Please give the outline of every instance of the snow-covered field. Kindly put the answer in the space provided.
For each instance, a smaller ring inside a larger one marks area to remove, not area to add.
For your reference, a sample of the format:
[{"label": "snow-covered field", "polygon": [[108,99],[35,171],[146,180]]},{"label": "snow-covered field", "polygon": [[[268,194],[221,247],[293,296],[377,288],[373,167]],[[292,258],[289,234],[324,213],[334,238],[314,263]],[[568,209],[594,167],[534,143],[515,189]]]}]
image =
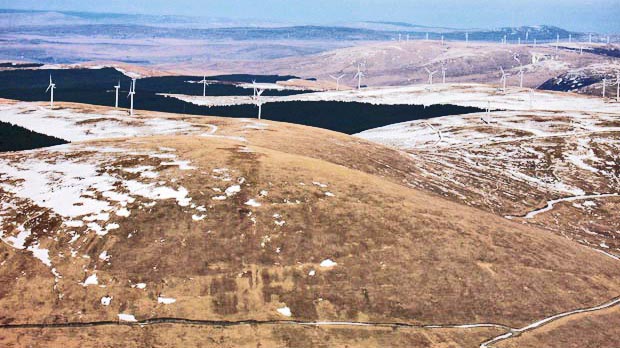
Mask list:
[{"label": "snow-covered field", "polygon": [[[616,113],[620,113],[620,103],[612,103],[596,98],[579,95],[569,95],[565,93],[540,91],[522,88],[510,87],[503,93],[497,86],[480,84],[435,84],[431,85],[420,85],[400,87],[366,88],[359,90],[320,92],[288,96],[269,96],[261,97],[261,102],[322,101],[359,102],[380,105],[424,105],[447,104],[496,110],[518,110],[527,111],[531,110],[552,111],[582,111]],[[197,96],[165,94],[165,96],[175,98],[198,105],[209,106],[220,106],[250,104],[256,103],[251,97],[237,96]]]},{"label": "snow-covered field", "polygon": [[21,102],[13,104],[0,104],[0,121],[10,123],[39,133],[57,137],[69,141],[79,141],[110,138],[155,135],[166,135],[190,132],[198,129],[183,121],[152,117],[142,118],[137,117],[129,118],[126,111],[116,110],[110,110],[98,113],[81,111],[76,109],[67,108],[50,110],[51,109],[32,103]]}]

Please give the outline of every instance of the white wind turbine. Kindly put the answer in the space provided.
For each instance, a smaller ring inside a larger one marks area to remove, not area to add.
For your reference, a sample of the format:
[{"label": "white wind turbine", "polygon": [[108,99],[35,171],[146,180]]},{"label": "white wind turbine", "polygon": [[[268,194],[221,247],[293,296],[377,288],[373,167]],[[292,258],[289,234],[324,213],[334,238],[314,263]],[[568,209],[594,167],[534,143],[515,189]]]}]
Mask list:
[{"label": "white wind turbine", "polygon": [[361,68],[361,64],[358,64],[357,72],[354,77],[354,79],[357,78],[358,80],[358,89],[361,89],[361,81],[364,76],[365,78],[365,75],[362,70]]},{"label": "white wind turbine", "polygon": [[260,120],[262,117],[262,109],[263,101],[261,100],[262,94],[266,91],[263,89],[257,89],[256,92],[255,96],[253,97],[255,104],[258,108],[258,119]]},{"label": "white wind turbine", "polygon": [[50,74],[50,82],[48,87],[46,90],[46,94],[49,90],[50,94],[50,107],[53,108],[54,106],[54,90],[56,87],[52,80],[52,76]]},{"label": "white wind turbine", "polygon": [[519,68],[520,84],[520,88],[523,88],[523,86],[524,72],[522,64],[520,60],[516,54],[514,57],[514,58],[519,64]]},{"label": "white wind turbine", "polygon": [[206,74],[205,76],[204,74],[203,79],[198,82],[203,84],[203,97],[206,97],[206,89],[209,84],[206,78]]},{"label": "white wind turbine", "polygon": [[506,89],[507,79],[508,75],[505,72],[503,68],[504,67],[500,67],[500,70],[502,75],[500,81],[500,82],[502,85],[502,90],[504,93]]},{"label": "white wind turbine", "polygon": [[428,84],[431,85],[433,84],[433,76],[439,71],[432,71],[425,67],[424,69],[426,70],[429,75]]},{"label": "white wind turbine", "polygon": [[442,84],[445,84],[446,82],[446,74],[447,68],[442,64],[441,68],[442,76]]},{"label": "white wind turbine", "polygon": [[470,42],[469,41],[469,34],[467,31],[465,34],[466,43]]},{"label": "white wind turbine", "polygon": [[606,90],[607,80],[605,77],[602,82],[602,95],[604,99],[606,96]]},{"label": "white wind turbine", "polygon": [[118,108],[119,100],[119,91],[121,86],[120,84],[120,80],[119,80],[117,85],[114,86],[115,90],[115,108]]},{"label": "white wind turbine", "polygon": [[617,86],[617,92],[616,101],[619,102],[620,102],[620,72],[617,72],[617,78],[616,82]]},{"label": "white wind turbine", "polygon": [[329,75],[330,77],[336,81],[336,90],[339,91],[340,80],[347,75],[343,74],[338,76]]},{"label": "white wind turbine", "polygon": [[130,116],[133,116],[134,114],[134,95],[136,94],[135,89],[136,83],[136,79],[134,78],[132,78],[132,82],[130,86],[130,90],[129,91],[128,96],[130,99]]},{"label": "white wind turbine", "polygon": [[253,92],[253,97],[256,98],[257,92],[256,80],[252,80]]}]

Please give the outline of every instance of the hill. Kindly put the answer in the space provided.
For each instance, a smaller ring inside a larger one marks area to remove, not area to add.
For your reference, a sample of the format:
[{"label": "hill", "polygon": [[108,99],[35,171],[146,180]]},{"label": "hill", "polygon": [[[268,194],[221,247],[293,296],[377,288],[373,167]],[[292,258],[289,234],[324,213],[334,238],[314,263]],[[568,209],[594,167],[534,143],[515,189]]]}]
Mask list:
[{"label": "hill", "polygon": [[[83,140],[55,148],[0,154],[0,225],[2,233],[0,279],[0,338],[5,346],[28,344],[33,338],[53,344],[129,346],[137,340],[154,344],[209,346],[247,342],[273,346],[308,346],[328,341],[335,346],[386,344],[392,346],[476,346],[488,339],[555,314],[607,302],[620,292],[620,271],[615,260],[562,237],[441,198],[414,188],[419,161],[398,151],[349,136],[313,128],[275,122],[143,113],[131,119],[104,107],[61,103],[58,110],[45,112],[44,119],[65,124],[62,129]],[[25,118],[42,104],[5,102],[4,113],[15,112]],[[147,327],[124,326],[135,321]],[[117,129],[126,130],[130,136],[118,134]]]}]

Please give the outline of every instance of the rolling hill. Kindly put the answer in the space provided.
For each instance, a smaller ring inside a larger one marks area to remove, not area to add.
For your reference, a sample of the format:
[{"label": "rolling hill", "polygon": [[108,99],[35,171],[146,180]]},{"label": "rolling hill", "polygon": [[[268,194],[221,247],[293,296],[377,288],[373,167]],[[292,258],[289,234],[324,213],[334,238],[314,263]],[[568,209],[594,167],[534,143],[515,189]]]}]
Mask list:
[{"label": "rolling hill", "polygon": [[[394,149],[334,132],[277,122],[139,112],[133,119],[105,107],[63,103],[54,111],[45,111],[41,104],[4,101],[4,114],[14,113],[23,125],[47,123],[42,131],[74,142],[51,148],[0,154],[0,309],[0,341],[5,346],[20,346],[42,341],[53,345],[125,347],[143,343],[199,346],[246,345],[251,336],[254,345],[281,346],[364,346],[380,344],[396,347],[478,346],[486,341],[563,312],[605,304],[620,293],[620,271],[615,260],[566,238],[416,189],[422,167],[416,158]],[[44,115],[34,123],[27,119],[33,115]]]}]

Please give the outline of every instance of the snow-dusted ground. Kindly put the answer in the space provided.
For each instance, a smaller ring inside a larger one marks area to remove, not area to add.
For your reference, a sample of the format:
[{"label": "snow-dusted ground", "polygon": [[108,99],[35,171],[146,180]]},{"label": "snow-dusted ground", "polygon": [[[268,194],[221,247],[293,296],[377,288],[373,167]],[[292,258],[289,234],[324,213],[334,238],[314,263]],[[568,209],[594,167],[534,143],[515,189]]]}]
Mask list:
[{"label": "snow-dusted ground", "polygon": [[[577,111],[584,111],[614,113],[620,113],[620,103],[607,103],[601,99],[579,95],[568,95],[564,93],[540,91],[510,87],[505,93],[500,91],[497,86],[480,84],[436,84],[431,86],[427,85],[420,85],[400,87],[366,88],[359,90],[334,91],[310,93],[290,96],[267,96],[261,97],[261,102],[323,101],[360,102],[381,105],[419,105],[450,104],[462,106],[508,110]],[[225,106],[232,105],[255,104],[251,97],[243,96],[196,96],[169,94],[161,94],[198,105],[209,106]]]},{"label": "snow-dusted ground", "polygon": [[[410,184],[511,218],[526,217],[524,222],[537,224],[596,248],[603,249],[612,254],[620,255],[620,222],[614,212],[620,204],[620,200],[617,195],[620,191],[620,112],[596,112],[592,110],[616,110],[620,104],[605,104],[596,99],[564,94],[566,111],[498,111],[486,113],[450,116],[391,125],[362,132],[357,136],[407,151],[419,162],[420,179]],[[575,109],[590,101],[593,107],[585,107],[580,111]],[[571,108],[567,105],[574,101],[575,105]]]},{"label": "snow-dusted ground", "polygon": [[[57,282],[63,277],[53,264],[66,255],[77,258],[81,248],[90,239],[104,236],[122,226],[126,218],[132,214],[132,209],[147,206],[151,207],[161,201],[171,200],[190,215],[201,214],[205,209],[192,204],[191,192],[177,183],[177,177],[170,178],[161,173],[173,167],[189,174],[197,169],[190,161],[179,159],[174,149],[164,148],[153,151],[138,151],[130,148],[96,146],[76,143],[45,149],[4,154],[0,158],[0,240],[15,249],[26,249],[50,269]],[[40,237],[48,229],[38,217],[48,213],[47,219],[60,220],[59,234],[53,239]],[[18,218],[21,213],[30,210],[37,212],[24,222]],[[86,285],[97,285],[97,275],[92,275],[82,284]],[[103,262],[113,262],[113,256],[106,253],[98,255]],[[124,167],[124,163],[148,163],[135,167]],[[59,236],[67,236],[68,243],[57,243]]]},{"label": "snow-dusted ground", "polygon": [[100,113],[90,113],[72,109],[51,109],[32,103],[23,102],[14,104],[0,104],[0,121],[7,122],[39,133],[57,137],[69,141],[78,141],[122,137],[131,137],[153,135],[165,135],[195,131],[197,128],[183,121],[159,118],[129,118],[126,111],[112,110]]}]

